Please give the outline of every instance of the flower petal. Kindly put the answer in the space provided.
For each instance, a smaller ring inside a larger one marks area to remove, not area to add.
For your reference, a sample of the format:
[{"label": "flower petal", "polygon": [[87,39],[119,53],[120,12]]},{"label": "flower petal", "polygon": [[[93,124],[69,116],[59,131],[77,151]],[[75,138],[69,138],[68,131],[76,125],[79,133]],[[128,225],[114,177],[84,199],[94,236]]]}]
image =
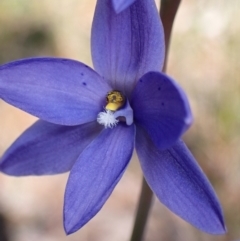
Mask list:
[{"label": "flower petal", "polygon": [[97,2],[94,19],[92,27],[92,56],[95,69],[99,73],[109,82],[114,89],[120,90],[127,95],[129,95],[137,80],[144,74],[149,71],[160,70],[163,64],[165,47],[164,46],[164,33],[163,29],[154,0],[138,0],[125,10],[119,14],[116,14],[111,5],[110,0],[102,0]]},{"label": "flower petal", "polygon": [[73,60],[52,58],[34,58],[30,59],[25,59],[6,64],[0,67],[0,98],[13,105],[21,109],[42,119],[56,124],[69,125],[77,125],[96,120],[97,116],[105,102],[105,95],[111,89],[97,73],[84,64]]},{"label": "flower petal", "polygon": [[117,14],[118,13],[119,13],[128,7],[135,1],[137,0],[112,0],[113,6]]},{"label": "flower petal", "polygon": [[135,132],[135,125],[128,127],[126,125],[118,124],[119,125],[112,129],[104,129],[100,134],[82,153],[70,173],[66,189],[64,209],[64,224],[66,233],[69,234],[75,232],[90,220],[102,207],[112,192],[125,170],[131,158],[134,146]]},{"label": "flower petal", "polygon": [[54,124],[39,120],[23,133],[12,145],[5,153],[1,159],[0,170],[7,174],[15,176],[38,175],[55,174],[62,173],[70,170],[80,154],[84,149],[95,137],[99,133],[101,129],[100,125],[95,122],[85,124],[78,126],[63,126]]},{"label": "flower petal", "polygon": [[225,228],[222,211],[217,197],[211,185],[194,158],[186,146],[183,141],[179,140],[174,146],[163,151],[158,150],[144,131],[138,127],[137,132],[136,145],[137,153],[139,157],[143,172],[147,182],[160,201],[176,214],[202,231],[212,234],[221,234],[225,233]]},{"label": "flower petal", "polygon": [[136,123],[140,124],[148,133],[155,144],[160,149],[164,149],[170,147],[177,141],[190,125],[192,122],[192,117],[191,112],[187,98],[184,92],[176,82],[175,82],[169,77],[159,72],[149,72],[142,77],[137,84],[133,92],[131,100],[131,105],[134,111],[134,116]]}]

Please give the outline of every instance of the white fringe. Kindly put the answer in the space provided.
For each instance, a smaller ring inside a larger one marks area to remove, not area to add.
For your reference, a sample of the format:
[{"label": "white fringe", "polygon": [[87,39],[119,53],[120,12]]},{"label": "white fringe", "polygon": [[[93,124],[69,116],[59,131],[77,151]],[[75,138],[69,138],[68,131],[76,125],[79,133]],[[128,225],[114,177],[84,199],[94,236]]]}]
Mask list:
[{"label": "white fringe", "polygon": [[114,112],[113,112],[109,110],[105,110],[104,112],[101,112],[98,114],[97,121],[99,124],[104,125],[105,128],[112,128],[116,126],[119,121],[120,120],[117,120],[114,116]]}]

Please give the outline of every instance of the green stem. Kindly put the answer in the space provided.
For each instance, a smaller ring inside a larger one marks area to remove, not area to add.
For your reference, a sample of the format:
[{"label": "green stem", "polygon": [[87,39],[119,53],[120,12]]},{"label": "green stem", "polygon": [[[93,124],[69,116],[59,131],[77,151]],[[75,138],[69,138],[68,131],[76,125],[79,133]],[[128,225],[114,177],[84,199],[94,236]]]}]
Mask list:
[{"label": "green stem", "polygon": [[[134,226],[132,234],[130,241],[141,241],[143,240],[144,232],[147,221],[148,216],[151,206],[153,194],[151,190],[146,182],[144,177],[143,176],[142,187],[138,205]],[[162,20],[165,36],[165,60],[163,70],[163,72],[166,72],[167,60],[168,56],[169,46],[171,35],[173,24],[178,8],[180,4],[181,0],[161,0],[160,16]]]},{"label": "green stem", "polygon": [[144,176],[142,182],[142,187],[139,201],[138,206],[135,222],[131,238],[130,240],[133,241],[138,241],[142,240],[144,232],[144,229],[147,221],[148,215],[151,205],[153,193],[152,192],[145,180]]}]

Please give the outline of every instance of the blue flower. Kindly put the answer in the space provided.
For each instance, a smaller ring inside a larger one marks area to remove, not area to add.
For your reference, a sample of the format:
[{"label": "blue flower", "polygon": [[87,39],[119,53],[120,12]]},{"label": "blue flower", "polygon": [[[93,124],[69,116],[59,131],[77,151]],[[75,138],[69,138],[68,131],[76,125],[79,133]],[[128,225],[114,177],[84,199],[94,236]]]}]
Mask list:
[{"label": "blue flower", "polygon": [[221,234],[225,232],[223,216],[219,202],[212,187],[190,152],[180,138],[190,125],[192,121],[191,111],[185,94],[176,82],[166,75],[157,71],[162,67],[164,60],[164,42],[163,31],[154,0],[138,0],[120,14],[116,14],[111,5],[111,0],[102,0],[97,3],[92,29],[91,45],[93,62],[96,71],[81,63],[73,60],[53,58],[35,58],[16,61],[0,67],[0,95],[3,100],[41,119],[24,132],[3,155],[0,167],[3,173],[16,176],[54,174],[70,171],[64,199],[64,227],[68,234],[76,231],[89,221],[101,209],[122,176],[131,158],[135,146],[146,181],[161,202],[186,221],[203,231],[214,234]]}]

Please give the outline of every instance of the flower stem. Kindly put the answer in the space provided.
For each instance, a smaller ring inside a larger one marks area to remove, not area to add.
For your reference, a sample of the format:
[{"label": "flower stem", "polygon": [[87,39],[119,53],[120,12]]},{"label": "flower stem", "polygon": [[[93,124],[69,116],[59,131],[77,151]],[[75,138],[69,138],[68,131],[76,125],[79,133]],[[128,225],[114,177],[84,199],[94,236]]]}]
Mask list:
[{"label": "flower stem", "polygon": [[139,201],[138,206],[135,222],[131,238],[130,240],[133,241],[141,241],[143,237],[145,225],[146,225],[149,211],[151,206],[152,198],[153,194],[151,190],[146,182],[144,176],[142,182],[142,187]]},{"label": "flower stem", "polygon": [[163,70],[163,72],[166,72],[166,68],[168,56],[169,48],[170,41],[173,24],[176,14],[180,4],[181,0],[161,0],[160,13],[160,15],[163,25],[165,37],[165,60]]},{"label": "flower stem", "polygon": [[[147,222],[148,214],[150,210],[152,201],[153,194],[151,190],[146,182],[145,178],[143,176],[142,187],[136,215],[134,226],[132,234],[130,241],[141,241],[143,240],[144,230]],[[163,70],[163,72],[166,72],[167,61],[168,55],[169,46],[171,35],[173,24],[178,8],[180,4],[181,0],[161,0],[160,16],[162,20],[165,36],[165,60]]]}]

